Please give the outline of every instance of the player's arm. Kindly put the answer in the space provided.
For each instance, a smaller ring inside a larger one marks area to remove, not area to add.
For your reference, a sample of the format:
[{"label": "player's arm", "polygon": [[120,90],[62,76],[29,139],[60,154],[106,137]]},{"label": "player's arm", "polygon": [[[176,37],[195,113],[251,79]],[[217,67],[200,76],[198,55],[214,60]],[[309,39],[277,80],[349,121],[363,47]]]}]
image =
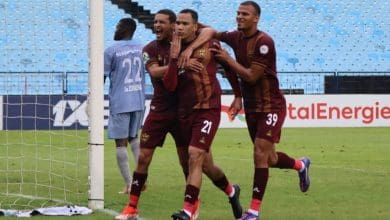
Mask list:
[{"label": "player's arm", "polygon": [[187,64],[193,52],[193,50],[199,47],[205,43],[213,38],[217,37],[218,32],[214,29],[210,27],[205,27],[199,30],[199,34],[195,40],[181,53],[178,61],[179,67],[180,68],[184,68]]},{"label": "player's arm", "polygon": [[171,41],[170,56],[168,66],[168,68],[163,77],[163,83],[166,88],[170,91],[174,91],[175,90],[177,85],[178,67],[178,57],[180,52],[181,46],[181,38],[175,34],[173,34],[172,43]]},{"label": "player's arm", "polygon": [[233,72],[231,70],[227,65],[223,64],[221,64],[224,69],[225,75],[228,80],[230,85],[231,85],[234,95],[234,98],[229,108],[228,112],[228,116],[230,121],[233,121],[237,114],[241,111],[242,107],[242,96],[237,75]]},{"label": "player's arm", "polygon": [[235,59],[231,57],[227,51],[223,48],[219,46],[217,47],[216,45],[216,47],[209,49],[217,54],[215,56],[222,62],[229,66],[232,72],[234,72],[240,76],[245,81],[250,83],[254,83],[258,80],[264,76],[265,69],[266,65],[256,62],[252,62],[250,68],[247,68],[238,63]]},{"label": "player's arm", "polygon": [[250,83],[254,83],[264,76],[266,67],[264,64],[256,63],[252,63],[250,67],[251,68],[246,68],[237,62],[237,61],[230,57],[230,58],[227,62],[231,69],[239,75],[244,80]]},{"label": "player's arm", "polygon": [[109,75],[112,69],[111,66],[112,60],[112,56],[109,52],[107,48],[104,52],[104,76],[103,80],[104,79],[103,83],[105,83],[107,77],[109,77]]},{"label": "player's arm", "polygon": [[[146,68],[149,73],[153,78],[157,78],[161,79],[165,76],[164,75],[168,70],[168,65],[164,66],[159,66],[156,62],[155,64],[151,64],[146,67]],[[183,69],[190,70],[195,72],[199,72],[204,68],[202,63],[198,61],[194,58],[191,58],[187,65]]]},{"label": "player's arm", "polygon": [[165,71],[166,73],[168,69],[168,66],[159,66],[159,64],[157,63],[152,63],[154,64],[147,65],[146,68],[149,73],[153,78],[157,78],[162,79],[164,75]]},{"label": "player's arm", "polygon": [[167,71],[165,73],[163,77],[163,83],[167,90],[172,91],[176,90],[177,85],[178,66],[177,68],[178,59],[177,58],[170,58]]},{"label": "player's arm", "polygon": [[229,80],[228,81],[232,88],[233,92],[235,96],[235,97],[239,97],[241,98],[242,96],[237,75],[233,72],[231,70],[226,64],[221,64],[223,68],[225,73],[225,77]]}]

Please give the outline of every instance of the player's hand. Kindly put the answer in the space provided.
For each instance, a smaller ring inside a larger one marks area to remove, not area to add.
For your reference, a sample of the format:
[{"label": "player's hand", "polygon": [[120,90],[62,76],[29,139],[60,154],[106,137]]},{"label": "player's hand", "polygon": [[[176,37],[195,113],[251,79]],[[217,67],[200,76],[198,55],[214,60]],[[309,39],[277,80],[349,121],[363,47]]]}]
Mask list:
[{"label": "player's hand", "polygon": [[181,48],[181,37],[179,36],[175,33],[173,33],[171,45],[170,50],[170,58],[174,59],[178,58]]},{"label": "player's hand", "polygon": [[178,63],[179,68],[184,68],[189,65],[191,54],[192,56],[193,50],[191,47],[189,47],[187,48],[181,53],[179,58]]},{"label": "player's hand", "polygon": [[230,106],[228,112],[228,117],[230,121],[233,121],[238,113],[241,111],[242,107],[242,98],[240,97],[235,97]]},{"label": "player's hand", "polygon": [[228,52],[219,44],[214,42],[213,47],[209,48],[210,51],[215,53],[215,56],[219,62],[226,63],[228,63],[229,60],[232,59]]},{"label": "player's hand", "polygon": [[195,58],[191,58],[184,68],[188,70],[196,72],[200,72],[202,71],[204,67],[202,63],[200,62]]}]

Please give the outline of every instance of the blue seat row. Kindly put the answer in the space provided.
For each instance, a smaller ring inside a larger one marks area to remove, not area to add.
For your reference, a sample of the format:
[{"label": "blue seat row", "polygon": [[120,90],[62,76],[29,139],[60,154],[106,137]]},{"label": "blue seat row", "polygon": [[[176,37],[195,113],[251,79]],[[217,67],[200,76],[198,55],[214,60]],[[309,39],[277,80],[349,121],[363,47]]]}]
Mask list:
[{"label": "blue seat row", "polygon": [[[390,17],[386,16],[390,11],[390,1],[375,1],[361,0],[357,5],[355,1],[327,1],[305,0],[297,2],[282,0],[280,1],[264,1],[260,2],[263,11],[259,28],[268,32],[274,37],[278,53],[277,64],[279,72],[298,72],[371,71],[390,71],[390,52],[389,48],[390,36]],[[0,72],[88,72],[88,22],[89,4],[87,0],[59,0],[21,1],[3,0],[0,4],[0,41]],[[163,8],[169,8],[177,12],[184,8],[192,8],[198,11],[201,22],[213,26],[219,31],[235,29],[235,14],[241,0],[182,0],[179,5],[175,0],[164,0],[157,2],[153,0],[137,0],[138,4],[154,13]],[[105,21],[104,38],[106,48],[113,43],[113,35],[117,21],[122,18],[131,16],[108,0],[104,0]],[[285,74],[281,80],[282,87],[288,88],[297,86],[314,87],[310,91],[319,93],[323,92],[323,76],[307,75],[298,74],[294,75]],[[142,24],[138,23],[135,37],[146,43],[154,39],[153,33]],[[0,95],[18,91],[21,93],[26,84],[22,85],[16,79],[12,86],[1,87]],[[67,92],[86,92],[85,86],[76,84]],[[226,79],[220,78],[221,86],[228,89]],[[28,91],[41,93],[40,87],[37,83],[36,88]],[[151,85],[147,83],[147,92],[153,91]],[[0,77],[0,83],[5,86],[5,82]],[[30,84],[33,88],[35,83]]]}]

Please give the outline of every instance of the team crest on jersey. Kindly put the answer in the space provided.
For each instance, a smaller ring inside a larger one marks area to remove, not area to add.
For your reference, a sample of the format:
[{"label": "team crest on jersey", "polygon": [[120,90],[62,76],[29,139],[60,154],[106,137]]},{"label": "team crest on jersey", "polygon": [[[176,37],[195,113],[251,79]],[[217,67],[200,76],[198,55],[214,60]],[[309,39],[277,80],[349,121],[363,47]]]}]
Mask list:
[{"label": "team crest on jersey", "polygon": [[146,133],[142,133],[141,138],[140,137],[141,142],[145,142],[144,143],[148,141],[150,137],[150,135]]},{"label": "team crest on jersey", "polygon": [[206,53],[206,50],[202,48],[203,49],[199,49],[198,51],[198,55],[200,58],[204,58]]},{"label": "team crest on jersey", "polygon": [[149,60],[150,58],[148,53],[146,52],[144,52],[143,55],[143,61],[145,65]]},{"label": "team crest on jersey", "polygon": [[264,55],[268,53],[269,49],[267,45],[261,45],[259,49],[260,54],[263,54]]}]

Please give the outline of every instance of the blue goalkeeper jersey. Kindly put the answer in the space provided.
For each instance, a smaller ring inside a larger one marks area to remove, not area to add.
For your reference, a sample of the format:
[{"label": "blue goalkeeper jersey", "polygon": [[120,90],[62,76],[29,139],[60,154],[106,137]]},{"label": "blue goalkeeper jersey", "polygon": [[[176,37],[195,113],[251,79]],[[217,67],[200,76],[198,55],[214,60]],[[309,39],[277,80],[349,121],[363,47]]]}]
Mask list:
[{"label": "blue goalkeeper jersey", "polygon": [[105,50],[104,55],[104,73],[107,78],[108,76],[110,80],[109,95],[109,106],[111,114],[144,110],[145,106],[145,91],[144,86],[145,68],[143,62],[142,50],[143,46],[142,44],[134,40],[123,40],[117,42]]}]

